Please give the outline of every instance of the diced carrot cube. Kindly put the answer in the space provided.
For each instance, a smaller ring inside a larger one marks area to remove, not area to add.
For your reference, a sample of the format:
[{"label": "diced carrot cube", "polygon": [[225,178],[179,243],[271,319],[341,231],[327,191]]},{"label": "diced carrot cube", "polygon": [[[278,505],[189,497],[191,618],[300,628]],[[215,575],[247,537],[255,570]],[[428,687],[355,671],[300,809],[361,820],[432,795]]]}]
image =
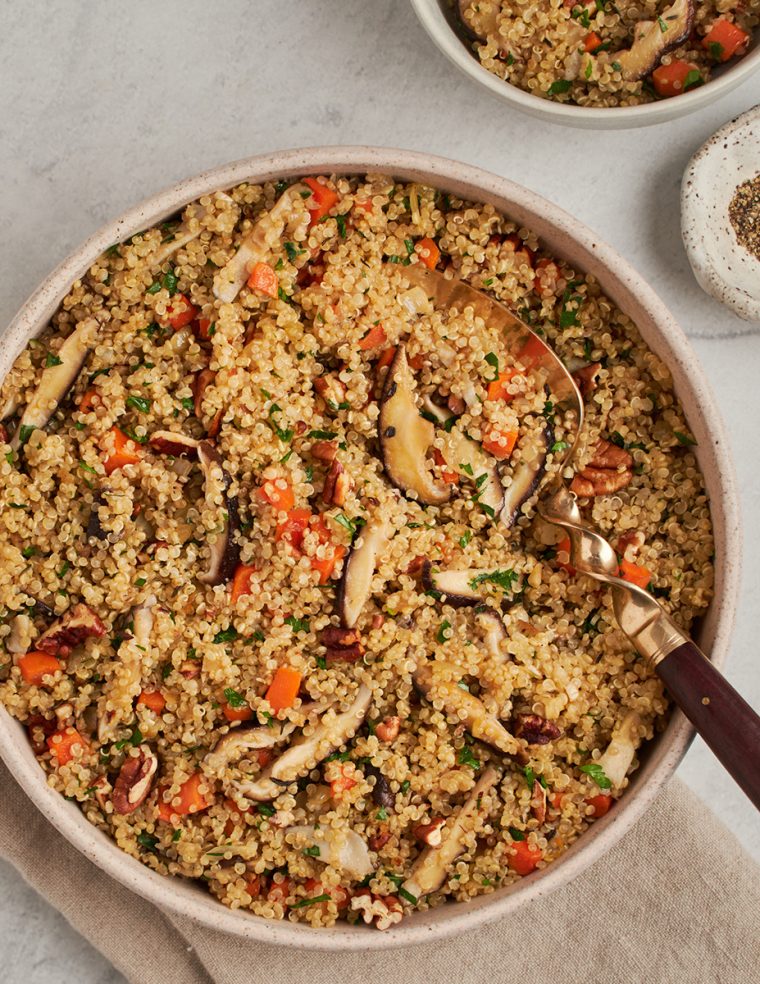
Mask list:
[{"label": "diced carrot cube", "polygon": [[104,466],[107,474],[111,475],[114,471],[125,466],[138,463],[141,457],[137,444],[117,427],[113,427],[107,432],[111,437],[111,441],[113,445],[113,451],[108,453],[104,461]]},{"label": "diced carrot cube", "polygon": [[89,749],[89,744],[72,726],[52,734],[47,740],[47,745],[52,755],[57,761],[58,765],[66,765],[78,754],[86,753]]},{"label": "diced carrot cube", "polygon": [[429,237],[425,237],[418,241],[414,247],[414,251],[418,254],[421,262],[431,270],[435,268],[440,256],[440,250],[436,243]]},{"label": "diced carrot cube", "polygon": [[226,701],[221,704],[222,711],[227,721],[231,722],[242,722],[251,720],[254,716],[253,711],[249,706],[233,707]]},{"label": "diced carrot cube", "polygon": [[443,468],[441,475],[443,481],[449,484],[458,485],[459,483],[459,474],[444,467],[446,464],[444,457],[438,449],[433,449],[433,457],[435,462],[438,466]]},{"label": "diced carrot cube", "polygon": [[333,572],[336,565],[343,557],[346,553],[346,548],[341,545],[336,545],[329,551],[325,557],[320,558],[314,557],[310,558],[310,562],[312,569],[319,572],[319,584],[326,584]]},{"label": "diced carrot cube", "polygon": [[297,670],[288,666],[283,666],[278,668],[266,693],[265,698],[275,712],[293,706],[298,694],[302,678],[302,674]]},{"label": "diced carrot cube", "polygon": [[309,209],[310,217],[309,227],[312,226],[329,213],[330,209],[339,201],[339,195],[335,191],[315,178],[308,177],[303,179],[304,183],[309,187],[312,193],[312,198],[316,203],[316,207]]},{"label": "diced carrot cube", "polygon": [[724,18],[720,18],[714,22],[702,41],[702,45],[712,56],[716,61],[725,62],[735,56],[739,57],[745,54],[748,47],[750,39],[749,35],[736,24]]},{"label": "diced carrot cube", "polygon": [[666,65],[661,65],[652,72],[652,80],[656,92],[663,97],[671,97],[679,95],[693,88],[702,84],[704,80],[697,66],[679,59],[675,59]]},{"label": "diced carrot cube", "polygon": [[236,569],[233,577],[231,591],[231,602],[234,606],[241,596],[252,594],[252,589],[251,584],[252,578],[258,569],[252,565],[240,564]]},{"label": "diced carrot cube", "polygon": [[275,481],[266,481],[263,486],[259,489],[259,495],[277,510],[287,512],[293,508],[295,501],[293,490],[290,485],[279,479]]},{"label": "diced carrot cube", "polygon": [[180,803],[176,806],[171,803],[166,803],[163,798],[163,791],[160,790],[158,799],[159,817],[162,821],[170,822],[174,816],[183,816],[201,812],[209,807],[213,800],[207,800],[205,795],[200,792],[200,785],[206,781],[202,773],[197,772],[192,775],[181,785],[178,794],[174,797],[179,799]]},{"label": "diced carrot cube", "polygon": [[602,38],[595,32],[589,32],[584,39],[584,50],[589,53],[592,53],[597,50],[602,43]]},{"label": "diced carrot cube", "polygon": [[152,691],[142,690],[137,700],[137,704],[143,706],[147,707],[156,714],[161,714],[165,708],[166,704],[166,700],[160,690]]},{"label": "diced carrot cube", "polygon": [[587,804],[593,807],[593,817],[599,818],[605,815],[609,810],[612,804],[613,800],[611,796],[607,794],[599,794],[586,800]]},{"label": "diced carrot cube", "polygon": [[387,342],[387,338],[384,328],[380,324],[372,326],[367,333],[359,340],[358,345],[359,349],[364,350],[368,350],[383,345]]},{"label": "diced carrot cube", "polygon": [[514,377],[518,374],[516,370],[511,369],[498,373],[498,378],[489,382],[487,390],[487,398],[490,400],[504,400],[508,402],[512,400],[516,394],[510,393],[507,389],[508,385]]},{"label": "diced carrot cube", "polygon": [[384,350],[381,354],[376,363],[376,369],[380,369],[389,366],[395,356],[396,351],[396,347],[392,346]]},{"label": "diced carrot cube", "polygon": [[192,304],[188,298],[183,294],[177,292],[171,299],[166,309],[166,322],[173,330],[177,331],[193,322],[198,314],[199,308]]},{"label": "diced carrot cube", "polygon": [[258,292],[273,298],[277,296],[279,284],[277,274],[272,266],[264,262],[259,262],[254,265],[247,282],[247,285],[250,289]]},{"label": "diced carrot cube", "polygon": [[524,876],[530,874],[537,866],[543,855],[540,849],[532,845],[526,840],[518,841],[511,845],[511,853],[508,859],[508,866],[519,875]]},{"label": "diced carrot cube", "polygon": [[512,430],[503,431],[499,430],[494,430],[483,440],[482,445],[484,449],[494,457],[500,460],[506,459],[510,457],[516,444],[518,437],[518,430]]},{"label": "diced carrot cube", "polygon": [[651,572],[646,568],[624,559],[620,561],[619,568],[620,577],[625,580],[642,588],[647,588],[652,579]]},{"label": "diced carrot cube", "polygon": [[63,669],[63,665],[56,657],[40,651],[32,651],[18,658],[18,666],[22,676],[26,683],[38,686],[42,685],[44,676],[52,675]]}]

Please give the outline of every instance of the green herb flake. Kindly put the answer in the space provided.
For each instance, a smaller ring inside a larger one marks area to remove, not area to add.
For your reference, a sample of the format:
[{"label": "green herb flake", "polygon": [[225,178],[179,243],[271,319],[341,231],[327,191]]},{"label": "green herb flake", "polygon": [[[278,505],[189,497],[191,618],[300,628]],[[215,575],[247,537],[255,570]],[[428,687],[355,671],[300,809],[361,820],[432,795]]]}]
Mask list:
[{"label": "green herb flake", "polygon": [[525,836],[524,832],[515,827],[509,826],[508,831],[513,840],[517,842],[523,841],[525,840]]},{"label": "green herb flake", "polygon": [[48,352],[46,356],[45,363],[45,368],[49,368],[61,365],[63,361],[57,356],[51,352]]},{"label": "green herb flake", "polygon": [[330,900],[330,895],[325,893],[314,897],[302,899],[290,905],[290,909],[300,909],[314,904],[326,902]]},{"label": "green herb flake", "polygon": [[661,16],[658,16],[657,21],[660,29],[663,34],[669,30],[669,26],[666,23]]},{"label": "green herb flake", "polygon": [[320,857],[321,852],[319,847],[315,845],[308,847],[303,849],[302,854],[306,856],[313,857]]},{"label": "green herb flake", "polygon": [[558,453],[565,450],[569,449],[569,443],[563,440],[561,440],[553,443],[550,449],[551,453]]},{"label": "green herb flake", "polygon": [[306,435],[308,439],[331,440],[338,436],[336,432],[325,430],[312,430]]},{"label": "green herb flake", "polygon": [[239,634],[237,630],[233,627],[230,627],[224,630],[220,630],[214,637],[212,641],[216,644],[231,642],[237,639]]},{"label": "green herb flake", "polygon": [[459,544],[462,549],[465,549],[469,543],[472,537],[472,531],[468,529],[459,539]]},{"label": "green herb flake", "polygon": [[261,815],[266,817],[270,817],[274,815],[275,809],[271,804],[267,803],[258,803],[256,807],[257,812]]},{"label": "green herb flake", "polygon": [[304,254],[306,251],[297,247],[293,242],[285,242],[284,246],[288,260],[292,263],[296,260],[298,256]]},{"label": "green herb flake", "polygon": [[131,395],[126,399],[126,406],[137,410],[143,413],[148,413],[151,408],[151,400],[139,396]]},{"label": "green herb flake", "polygon": [[410,781],[407,779],[402,782],[400,786],[400,792],[404,793],[408,792],[410,788]]},{"label": "green herb flake", "polygon": [[547,92],[548,95],[555,95],[567,93],[570,89],[572,83],[567,80],[562,79],[556,80],[549,86]]},{"label": "green herb flake", "polygon": [[468,766],[476,770],[480,768],[480,761],[474,754],[468,745],[464,745],[459,751],[457,760],[459,764]]},{"label": "green herb flake", "polygon": [[685,446],[696,446],[697,444],[696,440],[691,436],[680,431],[674,431],[674,435],[680,445]]},{"label": "green herb flake", "polygon": [[225,688],[224,693],[225,700],[229,707],[233,709],[238,709],[247,706],[247,701],[238,691],[232,688]]},{"label": "green herb flake", "polygon": [[145,832],[144,832],[137,835],[136,839],[139,845],[148,851],[155,852],[158,844],[158,838]]},{"label": "green herb flake", "polygon": [[294,616],[290,616],[285,619],[285,623],[291,627],[294,633],[305,632],[303,633],[308,633],[310,629],[310,624],[308,619],[299,619]]},{"label": "green herb flake", "polygon": [[469,581],[469,585],[472,589],[476,589],[481,584],[491,583],[499,587],[506,592],[511,592],[514,583],[518,577],[514,570],[509,569],[497,570],[490,572],[484,572],[475,576]]},{"label": "green herb flake", "polygon": [[437,633],[437,640],[439,644],[444,644],[450,636],[446,635],[451,628],[451,623],[447,620],[442,621]]},{"label": "green herb flake", "polygon": [[612,783],[605,773],[602,767],[597,763],[590,763],[579,767],[580,771],[588,775],[597,785],[601,789],[611,789]]}]

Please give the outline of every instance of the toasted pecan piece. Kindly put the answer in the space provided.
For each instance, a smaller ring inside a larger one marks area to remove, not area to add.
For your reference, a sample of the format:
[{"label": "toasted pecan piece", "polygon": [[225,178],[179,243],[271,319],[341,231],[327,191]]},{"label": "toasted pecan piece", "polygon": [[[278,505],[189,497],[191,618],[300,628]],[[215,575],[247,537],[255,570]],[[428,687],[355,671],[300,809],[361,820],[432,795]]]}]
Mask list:
[{"label": "toasted pecan piece", "polygon": [[628,451],[600,437],[594,448],[591,459],[583,469],[575,475],[569,489],[579,497],[586,498],[614,493],[628,486],[633,478],[633,458]]}]

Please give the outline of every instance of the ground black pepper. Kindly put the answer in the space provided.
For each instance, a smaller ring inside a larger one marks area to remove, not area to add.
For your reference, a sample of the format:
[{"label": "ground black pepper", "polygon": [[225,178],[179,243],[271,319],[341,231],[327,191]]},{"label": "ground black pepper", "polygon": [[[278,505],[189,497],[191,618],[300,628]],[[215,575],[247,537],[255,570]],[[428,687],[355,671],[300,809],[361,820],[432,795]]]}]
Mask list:
[{"label": "ground black pepper", "polygon": [[760,172],[755,177],[746,181],[737,188],[729,205],[729,217],[740,244],[760,260]]}]

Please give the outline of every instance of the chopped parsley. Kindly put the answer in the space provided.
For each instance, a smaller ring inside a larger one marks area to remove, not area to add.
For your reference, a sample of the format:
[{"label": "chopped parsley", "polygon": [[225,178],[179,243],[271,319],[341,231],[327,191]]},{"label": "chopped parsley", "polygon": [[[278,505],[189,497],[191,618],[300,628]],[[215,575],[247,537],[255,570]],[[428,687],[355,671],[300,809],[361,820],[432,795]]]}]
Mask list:
[{"label": "chopped parsley", "polygon": [[136,839],[139,845],[148,851],[155,852],[158,844],[158,838],[143,831],[142,833],[138,834]]},{"label": "chopped parsley", "polygon": [[310,628],[310,624],[308,619],[299,619],[294,616],[290,616],[285,619],[285,624],[289,625],[295,633],[304,632],[308,632]]},{"label": "chopped parsley", "polygon": [[63,361],[57,356],[51,352],[48,352],[46,358],[45,363],[45,367],[49,368],[61,365]]},{"label": "chopped parsley", "polygon": [[220,630],[213,638],[213,642],[217,644],[231,642],[238,638],[239,633],[234,627],[230,627],[224,630]]},{"label": "chopped parsley", "polygon": [[315,857],[320,857],[321,852],[319,847],[315,845],[308,847],[303,849],[302,853],[306,856]]},{"label": "chopped parsley", "polygon": [[[560,328],[564,328],[577,325],[579,324],[578,315],[583,299],[582,295],[578,294],[573,294],[574,283],[570,283],[563,293],[562,304],[559,317],[559,324]],[[574,306],[571,308],[568,306],[571,302]]]},{"label": "chopped parsley", "polygon": [[465,745],[460,750],[457,759],[459,764],[468,766],[476,770],[480,768],[480,761],[474,754],[470,746]]},{"label": "chopped parsley", "polygon": [[313,430],[306,434],[307,438],[312,438],[320,440],[331,440],[338,436],[336,432],[324,430]]},{"label": "chopped parsley", "polygon": [[263,816],[270,817],[274,815],[275,809],[271,804],[267,803],[258,803],[256,807],[258,813]]},{"label": "chopped parsley", "polygon": [[563,94],[569,91],[571,87],[571,82],[567,80],[562,79],[558,80],[555,80],[550,86],[546,92],[550,95]]},{"label": "chopped parsley", "polygon": [[447,634],[448,631],[451,627],[451,623],[447,620],[443,620],[441,624],[437,633],[437,640],[439,644],[445,643],[449,637]]},{"label": "chopped parsley", "polygon": [[345,239],[347,234],[346,229],[346,214],[340,214],[335,216],[336,224],[341,238]]},{"label": "chopped parsley", "polygon": [[353,536],[360,527],[364,525],[365,521],[363,518],[359,517],[351,519],[341,513],[339,513],[333,517],[338,524],[342,526]]},{"label": "chopped parsley", "polygon": [[293,430],[281,428],[274,419],[274,415],[282,412],[281,406],[273,403],[269,410],[269,424],[276,435],[283,443],[290,443],[293,436]]},{"label": "chopped parsley", "polygon": [[330,895],[325,893],[314,897],[302,899],[290,905],[290,909],[297,909],[309,906],[314,904],[326,902],[330,900]]},{"label": "chopped parsley", "polygon": [[696,440],[691,436],[680,431],[674,431],[674,435],[680,445],[685,446],[696,446],[697,444]]},{"label": "chopped parsley", "polygon": [[294,262],[298,256],[304,254],[306,251],[297,247],[293,242],[285,242],[284,247],[288,258],[290,262]]},{"label": "chopped parsley", "polygon": [[151,406],[151,400],[139,396],[131,395],[126,399],[126,405],[143,413],[149,413]]},{"label": "chopped parsley", "polygon": [[115,748],[120,751],[129,744],[136,747],[142,743],[144,737],[139,728],[140,727],[135,726],[132,731],[131,735],[127,738],[119,740],[115,744]]},{"label": "chopped parsley", "polygon": [[597,763],[590,763],[579,767],[580,771],[588,775],[597,785],[601,789],[610,789],[612,785],[611,781],[606,775],[602,767]]},{"label": "chopped parsley", "polygon": [[226,688],[224,691],[224,696],[226,701],[230,708],[237,709],[248,705],[246,699],[236,690],[232,688]]},{"label": "chopped parsley", "polygon": [[473,589],[477,588],[480,584],[490,583],[494,584],[506,592],[510,592],[514,583],[517,579],[518,575],[511,569],[497,570],[490,572],[484,572],[477,575],[469,581],[469,586]]},{"label": "chopped parsley", "polygon": [[470,541],[472,537],[472,531],[468,529],[459,539],[459,544],[462,549],[466,548]]},{"label": "chopped parsley", "polygon": [[513,840],[517,842],[525,840],[525,836],[524,832],[512,826],[508,826],[508,831]]}]

